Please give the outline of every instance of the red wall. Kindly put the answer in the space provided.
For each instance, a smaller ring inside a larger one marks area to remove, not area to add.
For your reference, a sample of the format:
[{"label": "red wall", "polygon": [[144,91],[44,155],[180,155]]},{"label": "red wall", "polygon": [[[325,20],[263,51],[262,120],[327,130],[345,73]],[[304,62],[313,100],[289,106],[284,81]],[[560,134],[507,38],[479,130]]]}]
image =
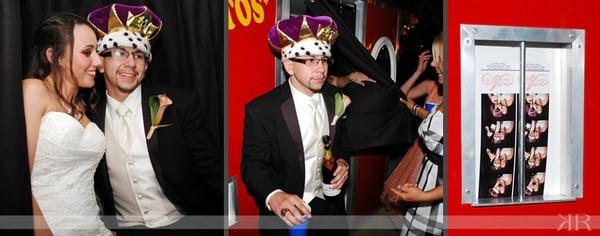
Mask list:
[{"label": "red wall", "polygon": [[367,3],[366,6],[365,39],[364,44],[368,51],[370,51],[378,39],[384,36],[388,37],[393,43],[397,42],[396,41],[396,34],[397,14],[395,11],[388,9],[383,8],[374,4]]},{"label": "red wall", "polygon": [[[600,172],[596,170],[600,163],[600,159],[595,155],[594,148],[600,146],[599,140],[594,133],[600,130],[599,123],[592,120],[600,114],[600,97],[593,94],[600,84],[595,73],[599,62],[600,48],[596,42],[600,42],[600,23],[599,19],[600,8],[595,0],[570,1],[522,0],[488,1],[474,0],[453,0],[448,3],[447,33],[448,65],[448,79],[446,83],[448,90],[446,113],[448,117],[446,141],[449,151],[447,155],[448,175],[447,183],[449,191],[447,195],[450,235],[511,235],[522,235],[526,233],[532,235],[595,234],[588,231],[585,223],[574,224],[575,214],[582,220],[590,219],[588,226],[598,229],[600,225],[597,216],[600,212]],[[482,207],[476,208],[461,204],[461,149],[460,64],[460,23],[467,24],[508,25],[519,26],[563,28],[577,28],[586,30],[585,74],[584,161],[584,197],[575,202],[497,207]],[[499,221],[489,221],[490,216],[504,216],[513,216]],[[571,215],[571,231],[567,231],[568,225],[563,223]],[[537,230],[518,230],[519,227],[529,228],[533,227]],[[542,217],[516,217],[514,216],[541,216]],[[481,227],[487,228],[487,230],[474,230]],[[563,228],[557,232],[562,223]]]},{"label": "red wall", "polygon": [[[227,96],[228,102],[226,106],[228,110],[228,166],[229,176],[236,176],[238,180],[238,196],[240,211],[240,215],[258,215],[258,210],[252,198],[246,191],[245,186],[241,181],[240,169],[244,111],[244,105],[255,97],[268,91],[275,86],[275,58],[271,55],[267,40],[267,33],[271,26],[275,23],[276,15],[275,9],[276,1],[260,0],[228,0],[228,91]],[[258,228],[256,217],[242,217],[240,222],[231,229],[248,228]],[[258,230],[230,230],[230,235],[258,235]]]}]

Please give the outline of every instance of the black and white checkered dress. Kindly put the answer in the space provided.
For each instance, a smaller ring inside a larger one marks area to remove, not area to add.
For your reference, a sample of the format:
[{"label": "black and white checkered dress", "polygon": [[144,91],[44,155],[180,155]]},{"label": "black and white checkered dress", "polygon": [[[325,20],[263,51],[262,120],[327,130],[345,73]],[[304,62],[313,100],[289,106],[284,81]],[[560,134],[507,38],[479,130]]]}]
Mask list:
[{"label": "black and white checkered dress", "polygon": [[[442,170],[443,144],[443,113],[439,111],[433,111],[421,123],[418,130],[420,136],[423,149],[427,151],[421,167],[417,181],[418,187],[424,191],[429,191],[442,184],[443,176]],[[405,216],[405,220],[402,223],[401,235],[442,235],[443,229],[443,222],[444,202],[442,200],[434,202],[427,202],[417,203],[408,209]]]}]

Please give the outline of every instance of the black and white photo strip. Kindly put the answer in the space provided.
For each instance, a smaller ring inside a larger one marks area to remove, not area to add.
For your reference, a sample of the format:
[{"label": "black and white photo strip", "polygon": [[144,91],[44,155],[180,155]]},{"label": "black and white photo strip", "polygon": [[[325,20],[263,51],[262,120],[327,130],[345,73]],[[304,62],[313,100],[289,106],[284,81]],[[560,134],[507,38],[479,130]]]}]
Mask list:
[{"label": "black and white photo strip", "polygon": [[506,94],[481,94],[482,103],[481,140],[480,175],[479,198],[487,198],[510,197],[513,195],[514,170],[515,166],[516,142],[516,107],[515,102],[518,98],[517,94],[508,93]]},{"label": "black and white photo strip", "polygon": [[525,106],[523,107],[525,115],[525,131],[523,135],[525,142],[525,157],[524,161],[525,171],[525,180],[528,184],[525,186],[524,193],[528,196],[532,196],[543,195],[545,176],[547,155],[548,137],[548,132],[549,94],[526,94],[525,99]]}]

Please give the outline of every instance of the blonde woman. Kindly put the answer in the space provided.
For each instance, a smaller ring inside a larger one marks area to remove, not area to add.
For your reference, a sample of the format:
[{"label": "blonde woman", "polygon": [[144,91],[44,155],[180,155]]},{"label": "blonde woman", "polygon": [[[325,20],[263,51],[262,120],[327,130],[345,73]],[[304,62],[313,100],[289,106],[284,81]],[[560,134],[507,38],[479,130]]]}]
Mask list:
[{"label": "blonde woman", "polygon": [[[442,216],[443,212],[442,162],[443,154],[443,118],[442,93],[444,80],[443,57],[443,43],[441,34],[433,39],[432,47],[431,66],[435,68],[438,75],[437,80],[426,80],[413,87],[414,82],[423,70],[430,57],[425,53],[420,55],[419,67],[415,73],[401,88],[407,95],[407,100],[402,100],[415,115],[423,119],[418,129],[419,137],[387,180],[381,198],[384,203],[395,219],[402,218],[399,220],[402,230],[402,235],[421,235],[427,233],[438,235],[442,233],[443,220]],[[426,96],[424,108],[416,104],[413,100],[422,96]]]}]

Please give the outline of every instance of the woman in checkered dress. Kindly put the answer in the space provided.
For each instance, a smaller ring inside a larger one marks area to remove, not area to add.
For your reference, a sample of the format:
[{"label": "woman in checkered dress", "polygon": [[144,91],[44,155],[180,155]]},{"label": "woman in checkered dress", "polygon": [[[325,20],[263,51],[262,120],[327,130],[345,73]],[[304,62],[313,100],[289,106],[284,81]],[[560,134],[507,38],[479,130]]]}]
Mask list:
[{"label": "woman in checkered dress", "polygon": [[443,165],[443,108],[441,107],[437,110],[430,113],[423,121],[419,127],[418,131],[421,138],[420,143],[426,152],[425,158],[422,163],[416,183],[411,183],[391,189],[403,200],[409,203],[409,207],[401,223],[401,235],[441,235],[443,228],[443,210],[444,206],[443,201]]},{"label": "woman in checkered dress", "polygon": [[[430,110],[422,109],[415,105],[411,99],[402,102],[406,102],[407,107],[411,108],[416,115],[427,114],[418,129],[419,137],[418,144],[425,155],[418,169],[418,174],[415,182],[410,183],[396,183],[396,186],[390,186],[389,190],[394,193],[392,198],[398,199],[402,206],[408,208],[404,216],[400,215],[392,216],[392,219],[400,217],[401,235],[441,235],[443,231],[443,165],[443,103]],[[443,42],[442,42],[441,34],[434,39],[432,46],[432,60],[431,64],[436,70],[438,74],[438,83],[443,84],[444,79],[443,60]],[[425,110],[420,113],[419,110]],[[441,85],[439,90],[442,90]]]},{"label": "woman in checkered dress", "polygon": [[[417,81],[429,65],[436,68],[436,64],[442,65],[441,58],[443,51],[443,44],[441,34],[433,39],[431,54],[427,51],[422,52],[419,58],[418,66],[414,73],[400,88],[406,95],[407,100],[401,100],[414,115],[421,119],[425,119],[428,114],[436,110],[443,100],[443,88],[444,78],[439,70],[438,76],[435,80],[429,79],[423,81],[414,86]],[[390,190],[400,185],[408,183],[414,183],[417,177],[419,167],[425,155],[425,151],[421,146],[419,142],[419,138],[416,138],[412,145],[406,152],[398,164],[385,182],[383,190],[380,198],[386,209],[390,215],[404,214],[406,206],[399,197]],[[421,106],[415,103],[414,100],[425,96],[425,103]]]}]

